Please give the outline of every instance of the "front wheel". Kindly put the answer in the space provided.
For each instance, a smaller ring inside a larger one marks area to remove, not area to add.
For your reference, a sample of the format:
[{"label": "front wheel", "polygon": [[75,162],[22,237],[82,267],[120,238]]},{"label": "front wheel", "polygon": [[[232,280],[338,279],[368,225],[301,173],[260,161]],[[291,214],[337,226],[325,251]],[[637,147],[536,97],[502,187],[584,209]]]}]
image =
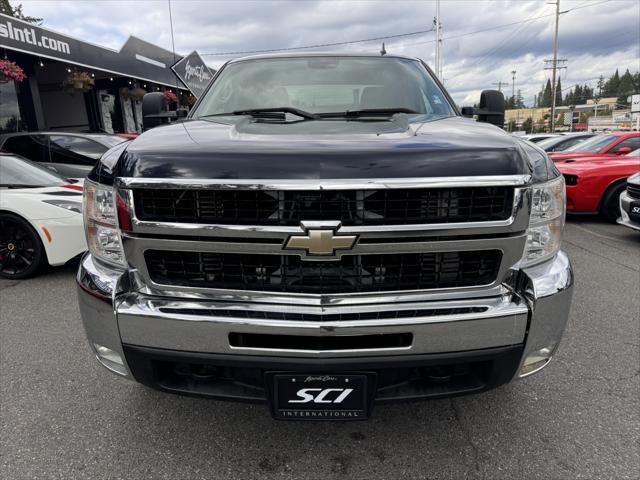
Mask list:
[{"label": "front wheel", "polygon": [[42,243],[36,232],[27,221],[20,217],[8,214],[0,214],[0,277],[11,279],[22,279],[30,277],[37,273],[43,261],[44,256]]},{"label": "front wheel", "polygon": [[611,186],[605,194],[600,209],[601,215],[608,221],[612,223],[616,223],[617,219],[620,215],[619,197],[626,188],[626,184],[625,182]]}]

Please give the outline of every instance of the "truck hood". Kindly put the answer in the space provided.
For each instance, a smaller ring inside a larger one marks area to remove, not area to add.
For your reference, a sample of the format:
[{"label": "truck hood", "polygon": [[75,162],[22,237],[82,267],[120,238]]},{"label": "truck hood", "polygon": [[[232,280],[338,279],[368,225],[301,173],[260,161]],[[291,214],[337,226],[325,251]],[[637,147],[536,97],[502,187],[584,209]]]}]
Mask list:
[{"label": "truck hood", "polygon": [[531,167],[517,140],[494,126],[459,117],[447,117],[428,121],[408,122],[406,116],[397,115],[388,120],[362,121],[334,120],[286,123],[260,122],[246,116],[191,120],[150,130],[131,142],[115,164],[109,165],[104,159],[90,177],[109,184],[116,177],[219,179],[308,179],[385,178],[531,174]]}]

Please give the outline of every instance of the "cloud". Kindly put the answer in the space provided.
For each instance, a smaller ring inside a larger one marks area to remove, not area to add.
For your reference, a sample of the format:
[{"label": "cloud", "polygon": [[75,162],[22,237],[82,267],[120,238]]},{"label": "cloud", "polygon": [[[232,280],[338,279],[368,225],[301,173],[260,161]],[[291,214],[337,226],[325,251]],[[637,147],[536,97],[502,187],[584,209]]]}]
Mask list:
[{"label": "cloud", "polygon": [[[195,49],[202,53],[236,52],[338,42],[426,30],[432,27],[436,3],[432,1],[207,1],[173,0],[172,5],[176,50],[184,54]],[[531,103],[535,94],[550,75],[543,61],[552,57],[554,7],[541,0],[444,0],[440,3],[444,38],[443,47],[445,85],[458,103],[467,104],[476,102],[482,89],[493,88],[495,82],[511,82],[511,71],[516,70],[516,89],[521,89],[527,103]],[[567,69],[560,72],[564,88],[577,83],[595,83],[594,77],[611,74],[615,69],[640,71],[640,3],[636,0],[562,0],[560,27],[559,58],[567,58]],[[120,48],[130,34],[169,49],[172,45],[168,6],[166,0],[94,1],[62,1],[22,0],[25,14],[44,17],[44,26],[84,40],[113,48]],[[388,52],[419,57],[432,65],[434,58],[434,32],[384,41]],[[381,45],[380,40],[332,48],[331,50],[378,52]],[[213,68],[236,55],[204,57]]]}]

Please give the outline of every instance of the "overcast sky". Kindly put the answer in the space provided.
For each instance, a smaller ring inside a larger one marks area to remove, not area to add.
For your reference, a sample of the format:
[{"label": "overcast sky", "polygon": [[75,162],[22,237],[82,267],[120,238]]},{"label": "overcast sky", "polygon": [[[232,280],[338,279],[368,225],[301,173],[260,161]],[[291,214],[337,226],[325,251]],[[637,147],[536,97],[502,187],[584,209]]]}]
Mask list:
[{"label": "overcast sky", "polygon": [[[171,0],[176,51],[183,55],[195,49],[202,53],[221,53],[284,48],[365,39],[427,30],[432,28],[436,1],[209,1]],[[441,13],[444,41],[443,53],[445,85],[459,104],[471,104],[479,100],[479,92],[497,82],[509,82],[506,93],[511,94],[511,71],[516,70],[515,89],[521,89],[527,104],[531,104],[536,93],[550,75],[543,61],[552,57],[554,5],[547,4],[545,0],[441,0]],[[563,88],[585,82],[594,86],[599,74],[609,75],[614,69],[640,71],[640,0],[561,0],[560,34],[559,58],[567,58],[567,69],[561,71]],[[21,0],[26,14],[44,18],[43,26],[93,43],[119,49],[130,34],[171,50],[168,0],[93,1],[89,0],[61,1]],[[385,40],[387,52],[420,57],[432,66],[434,57],[434,32]],[[307,51],[380,51],[381,40],[334,47],[311,49]],[[243,54],[203,56],[214,69],[229,59]]]}]

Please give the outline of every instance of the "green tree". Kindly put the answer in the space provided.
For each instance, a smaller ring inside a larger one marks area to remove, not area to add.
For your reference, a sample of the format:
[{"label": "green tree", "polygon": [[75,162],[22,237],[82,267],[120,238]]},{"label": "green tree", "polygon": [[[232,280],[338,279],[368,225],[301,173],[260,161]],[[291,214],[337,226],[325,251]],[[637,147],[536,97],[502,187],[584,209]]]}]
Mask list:
[{"label": "green tree", "polygon": [[604,87],[604,96],[618,96],[618,92],[619,88],[620,80],[618,69],[616,69],[615,73],[605,82]]},{"label": "green tree", "polygon": [[515,108],[520,109],[525,108],[524,100],[520,89],[518,89],[514,100],[514,104]]},{"label": "green tree", "polygon": [[617,103],[628,106],[629,102],[627,101],[628,97],[636,91],[632,76],[628,69],[627,69],[623,75],[620,78]]},{"label": "green tree", "polygon": [[558,78],[556,86],[556,94],[555,105],[562,105],[562,89],[561,82],[560,78]]},{"label": "green tree", "polygon": [[541,107],[550,107],[552,102],[552,89],[550,80],[547,80],[542,96],[542,100],[540,104]]},{"label": "green tree", "polygon": [[523,122],[522,126],[522,130],[527,131],[525,132],[533,133],[533,122],[532,117],[527,117]]},{"label": "green tree", "polygon": [[21,3],[16,5],[17,6],[12,6],[9,2],[9,0],[0,0],[0,13],[19,19],[23,20],[32,24],[41,25],[43,20],[42,18],[28,16],[23,14],[22,7]]},{"label": "green tree", "polygon": [[605,83],[604,77],[601,74],[600,76],[597,83],[598,95],[600,98],[602,95],[602,94]]}]

